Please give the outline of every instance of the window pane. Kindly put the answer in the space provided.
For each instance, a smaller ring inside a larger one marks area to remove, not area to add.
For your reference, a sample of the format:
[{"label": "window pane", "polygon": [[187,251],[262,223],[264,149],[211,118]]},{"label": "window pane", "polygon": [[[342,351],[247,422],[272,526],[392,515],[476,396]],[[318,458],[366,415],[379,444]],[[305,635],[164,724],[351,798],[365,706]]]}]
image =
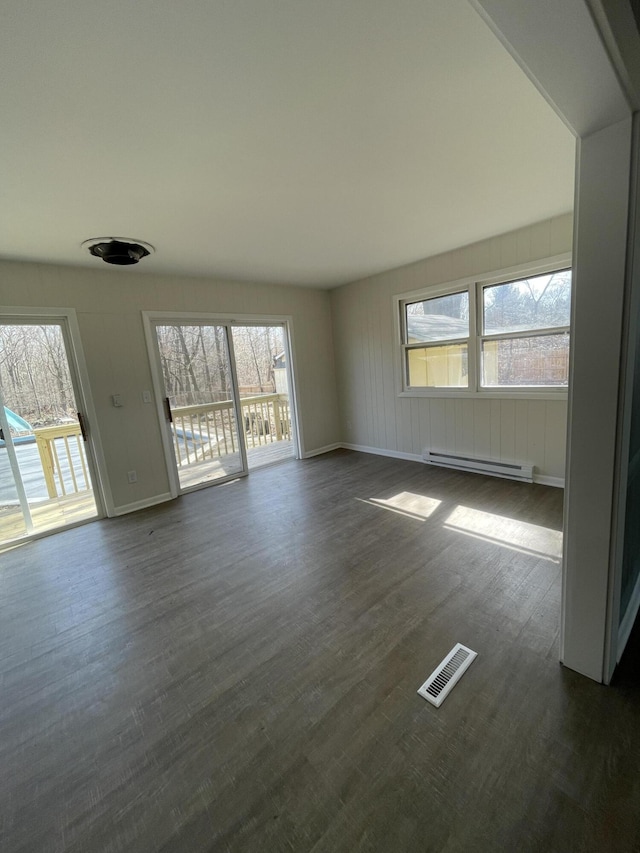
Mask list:
[{"label": "window pane", "polygon": [[568,326],[570,321],[571,273],[570,269],[503,284],[489,286],[482,288],[484,334],[496,334]]},{"label": "window pane", "polygon": [[483,341],[482,350],[482,383],[483,387],[510,386],[566,386],[568,382],[569,333],[511,339]]},{"label": "window pane", "polygon": [[467,337],[469,333],[469,298],[468,291],[458,293],[407,304],[405,307],[407,343],[415,343],[425,341],[435,341]]},{"label": "window pane", "polygon": [[466,343],[449,345],[417,348],[407,350],[407,371],[408,379],[410,387],[468,387],[468,348]]}]

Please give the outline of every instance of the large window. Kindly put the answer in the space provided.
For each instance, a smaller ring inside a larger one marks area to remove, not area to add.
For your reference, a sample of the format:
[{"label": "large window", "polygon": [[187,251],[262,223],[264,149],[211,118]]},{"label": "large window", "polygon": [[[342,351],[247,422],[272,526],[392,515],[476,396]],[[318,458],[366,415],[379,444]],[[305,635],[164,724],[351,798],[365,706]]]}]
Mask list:
[{"label": "large window", "polygon": [[400,300],[404,390],[453,389],[458,391],[560,389],[567,387],[568,378],[571,272],[568,268],[499,281],[459,283],[432,295],[424,294]]}]

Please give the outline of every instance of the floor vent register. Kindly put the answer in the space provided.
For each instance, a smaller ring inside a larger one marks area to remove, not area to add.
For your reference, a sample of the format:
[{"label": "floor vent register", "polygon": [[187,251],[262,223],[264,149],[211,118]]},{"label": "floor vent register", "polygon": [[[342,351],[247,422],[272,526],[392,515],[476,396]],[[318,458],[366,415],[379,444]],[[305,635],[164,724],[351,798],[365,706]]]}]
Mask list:
[{"label": "floor vent register", "polygon": [[441,705],[444,700],[477,656],[477,653],[458,642],[445,658],[418,690],[418,694],[437,707]]}]

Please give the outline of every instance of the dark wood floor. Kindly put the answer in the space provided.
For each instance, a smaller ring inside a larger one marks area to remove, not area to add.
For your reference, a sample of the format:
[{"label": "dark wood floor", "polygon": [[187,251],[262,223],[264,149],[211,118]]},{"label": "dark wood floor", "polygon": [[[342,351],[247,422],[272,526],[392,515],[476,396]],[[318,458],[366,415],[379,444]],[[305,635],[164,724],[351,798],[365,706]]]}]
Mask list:
[{"label": "dark wood floor", "polygon": [[[412,463],[340,451],[310,461],[292,462],[119,519],[99,521],[4,553],[0,575],[0,848],[5,853],[135,853],[425,851],[640,851],[640,686],[637,637],[613,687],[602,687],[558,665],[560,490],[449,471]],[[480,654],[440,709],[432,707],[414,692],[457,640]]]}]

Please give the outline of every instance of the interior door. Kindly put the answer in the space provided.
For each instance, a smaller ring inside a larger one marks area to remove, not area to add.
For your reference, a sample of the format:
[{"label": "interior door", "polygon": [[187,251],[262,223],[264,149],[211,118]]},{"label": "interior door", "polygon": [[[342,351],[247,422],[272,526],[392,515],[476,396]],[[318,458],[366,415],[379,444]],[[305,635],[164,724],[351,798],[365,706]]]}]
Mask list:
[{"label": "interior door", "polygon": [[87,447],[87,421],[81,409],[76,369],[65,324],[58,320],[44,319],[17,322],[9,318],[0,318],[0,542],[7,543],[24,536],[65,526],[95,517],[99,514],[92,481],[90,452]]},{"label": "interior door", "polygon": [[246,454],[239,427],[239,406],[237,389],[234,380],[233,354],[228,325],[221,323],[154,321],[155,343],[160,368],[168,433],[180,491],[186,491],[246,473]]}]

